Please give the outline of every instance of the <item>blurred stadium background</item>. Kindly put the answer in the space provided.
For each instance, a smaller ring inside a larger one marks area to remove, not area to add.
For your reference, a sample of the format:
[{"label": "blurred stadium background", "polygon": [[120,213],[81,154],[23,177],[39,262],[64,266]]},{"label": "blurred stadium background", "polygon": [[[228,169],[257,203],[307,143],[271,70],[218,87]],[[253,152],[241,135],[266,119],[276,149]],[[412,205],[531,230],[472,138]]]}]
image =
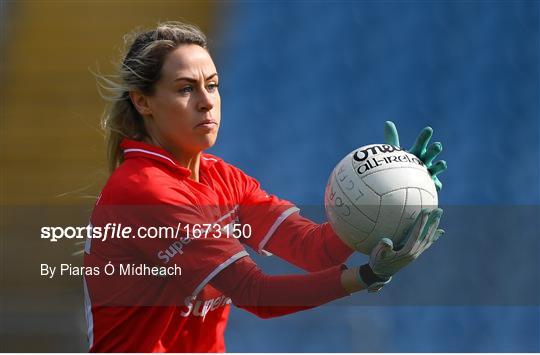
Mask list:
[{"label": "blurred stadium background", "polygon": [[[82,246],[63,241],[54,245],[38,239],[41,225],[85,225],[95,199],[107,176],[99,119],[104,108],[89,68],[111,74],[122,49],[122,35],[135,28],[151,26],[160,20],[183,20],[199,25],[208,35],[221,79],[223,122],[218,143],[213,152],[259,179],[266,190],[300,205],[321,205],[327,176],[340,158],[358,146],[382,141],[383,121],[395,120],[404,145],[409,145],[423,126],[429,123],[444,146],[443,156],[451,167],[444,175],[440,204],[463,210],[476,206],[526,209],[527,239],[540,237],[537,214],[540,196],[540,3],[536,1],[488,1],[224,2],[171,1],[135,2],[1,1],[0,125],[1,197],[1,285],[0,351],[87,351],[80,277],[45,280],[38,275],[40,262],[81,262],[81,255],[70,256]],[[419,352],[540,352],[540,309],[538,302],[480,303],[433,302],[421,305],[376,305],[377,299],[370,296],[371,304],[329,306],[278,319],[262,320],[234,308],[227,332],[228,351]],[[409,274],[461,293],[463,271],[481,276],[490,266],[489,256],[500,257],[501,248],[493,247],[490,255],[470,247],[474,239],[488,245],[506,245],[490,235],[488,225],[483,235],[467,235],[466,226],[446,227],[448,232],[438,249]],[[538,295],[539,281],[538,240],[528,239],[524,259],[526,273],[515,272],[511,263],[500,277],[514,293]],[[474,271],[456,267],[459,250],[470,256]],[[444,249],[458,251],[445,259]],[[520,232],[508,239],[522,242]],[[504,223],[505,214],[490,217]],[[408,286],[396,280],[395,290]],[[422,266],[436,270],[429,274]],[[496,287],[485,292],[499,293]]]}]

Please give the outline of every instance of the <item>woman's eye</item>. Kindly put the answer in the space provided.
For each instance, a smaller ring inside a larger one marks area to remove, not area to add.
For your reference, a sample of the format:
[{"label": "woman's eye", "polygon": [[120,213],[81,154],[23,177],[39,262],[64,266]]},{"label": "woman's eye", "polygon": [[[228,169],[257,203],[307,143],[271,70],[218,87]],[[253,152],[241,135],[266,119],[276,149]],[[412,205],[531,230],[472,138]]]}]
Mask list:
[{"label": "woman's eye", "polygon": [[191,86],[188,86],[181,88],[179,91],[184,94],[190,93],[194,90],[193,89]]},{"label": "woman's eye", "polygon": [[218,83],[212,83],[208,85],[207,89],[209,92],[213,92],[218,89],[219,85]]}]

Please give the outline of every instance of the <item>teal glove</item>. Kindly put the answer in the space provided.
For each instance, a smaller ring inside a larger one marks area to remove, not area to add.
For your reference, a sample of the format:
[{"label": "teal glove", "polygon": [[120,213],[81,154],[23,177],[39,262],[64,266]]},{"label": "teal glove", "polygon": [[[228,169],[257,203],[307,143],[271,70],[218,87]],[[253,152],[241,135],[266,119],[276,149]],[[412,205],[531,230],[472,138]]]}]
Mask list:
[{"label": "teal glove", "polygon": [[404,246],[398,250],[394,250],[394,246],[392,240],[388,238],[383,238],[374,248],[370,254],[369,266],[375,275],[381,278],[389,278],[418,257],[434,243],[438,238],[444,234],[444,230],[438,228],[439,222],[443,212],[439,207],[431,211],[423,209],[417,217],[405,240]]},{"label": "teal glove", "polygon": [[[418,136],[415,143],[408,152],[419,158],[426,166],[433,180],[438,192],[442,188],[442,184],[438,178],[437,175],[447,169],[447,163],[443,160],[438,161],[434,164],[432,164],[433,161],[442,150],[442,145],[440,142],[436,142],[427,147],[428,143],[432,136],[433,132],[432,127],[425,127]],[[395,146],[400,147],[399,138],[396,127],[392,121],[386,121],[384,131],[385,139],[386,143]]]}]

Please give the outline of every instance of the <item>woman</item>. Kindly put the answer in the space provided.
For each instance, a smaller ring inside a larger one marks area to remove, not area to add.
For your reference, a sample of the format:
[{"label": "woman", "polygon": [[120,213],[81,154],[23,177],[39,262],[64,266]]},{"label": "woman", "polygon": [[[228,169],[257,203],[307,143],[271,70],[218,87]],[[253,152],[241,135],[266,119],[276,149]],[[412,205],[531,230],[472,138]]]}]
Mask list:
[{"label": "woman", "polygon": [[[93,227],[118,226],[131,227],[135,230],[161,226],[180,231],[175,238],[128,237],[96,241],[89,238],[85,248],[85,266],[123,270],[124,274],[85,276],[86,311],[90,350],[104,352],[221,352],[225,350],[223,336],[231,302],[263,318],[280,316],[320,305],[364,289],[377,290],[390,280],[392,275],[424,251],[442,233],[437,228],[442,211],[422,212],[408,236],[409,243],[399,251],[393,251],[386,238],[373,250],[369,264],[348,269],[343,264],[353,251],[334,233],[328,223],[318,225],[302,217],[295,206],[263,191],[256,180],[218,158],[203,152],[215,144],[221,120],[218,72],[207,49],[206,37],[197,27],[175,22],[158,24],[156,29],[136,35],[122,63],[119,84],[102,77],[107,87],[115,92],[112,106],[105,119],[108,153],[111,175],[96,204],[91,220]],[[257,267],[244,249],[245,244],[260,253],[272,253],[310,273],[303,275],[267,276]],[[127,266],[181,267],[181,275],[143,275],[125,271]],[[430,163],[440,150],[440,145],[432,145],[427,151],[425,138],[417,155]],[[398,144],[395,126],[387,123],[387,134],[394,144]],[[243,236],[239,239],[234,230],[242,227]],[[444,170],[438,164],[433,176]]]}]

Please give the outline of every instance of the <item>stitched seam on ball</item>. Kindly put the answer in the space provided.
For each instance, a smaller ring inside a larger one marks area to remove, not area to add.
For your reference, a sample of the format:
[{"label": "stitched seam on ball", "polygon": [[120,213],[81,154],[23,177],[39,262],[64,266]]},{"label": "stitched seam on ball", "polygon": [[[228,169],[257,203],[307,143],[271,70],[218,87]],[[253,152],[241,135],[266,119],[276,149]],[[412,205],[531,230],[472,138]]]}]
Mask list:
[{"label": "stitched seam on ball", "polygon": [[397,225],[395,230],[393,234],[394,237],[400,237],[396,235],[396,234],[403,220],[403,216],[405,212],[405,207],[407,206],[408,196],[408,192],[409,188],[405,189],[406,194],[404,204],[403,204],[399,222]]},{"label": "stitched seam on ball", "polygon": [[[378,221],[380,216],[381,207],[382,199],[382,195],[379,195],[363,178],[365,177],[360,177],[360,178],[365,185],[366,186],[375,194],[379,197],[379,208],[378,208],[376,221]],[[371,235],[375,229],[377,224],[375,221],[375,224],[373,228],[370,232]]]},{"label": "stitched seam on ball", "polygon": [[[381,197],[393,192],[404,189],[413,188],[411,187],[403,187],[395,189],[384,193],[385,194],[380,195]],[[419,187],[413,187],[419,190],[425,191],[426,192],[432,196],[433,199],[434,197],[431,193],[431,192],[423,188]]]}]

